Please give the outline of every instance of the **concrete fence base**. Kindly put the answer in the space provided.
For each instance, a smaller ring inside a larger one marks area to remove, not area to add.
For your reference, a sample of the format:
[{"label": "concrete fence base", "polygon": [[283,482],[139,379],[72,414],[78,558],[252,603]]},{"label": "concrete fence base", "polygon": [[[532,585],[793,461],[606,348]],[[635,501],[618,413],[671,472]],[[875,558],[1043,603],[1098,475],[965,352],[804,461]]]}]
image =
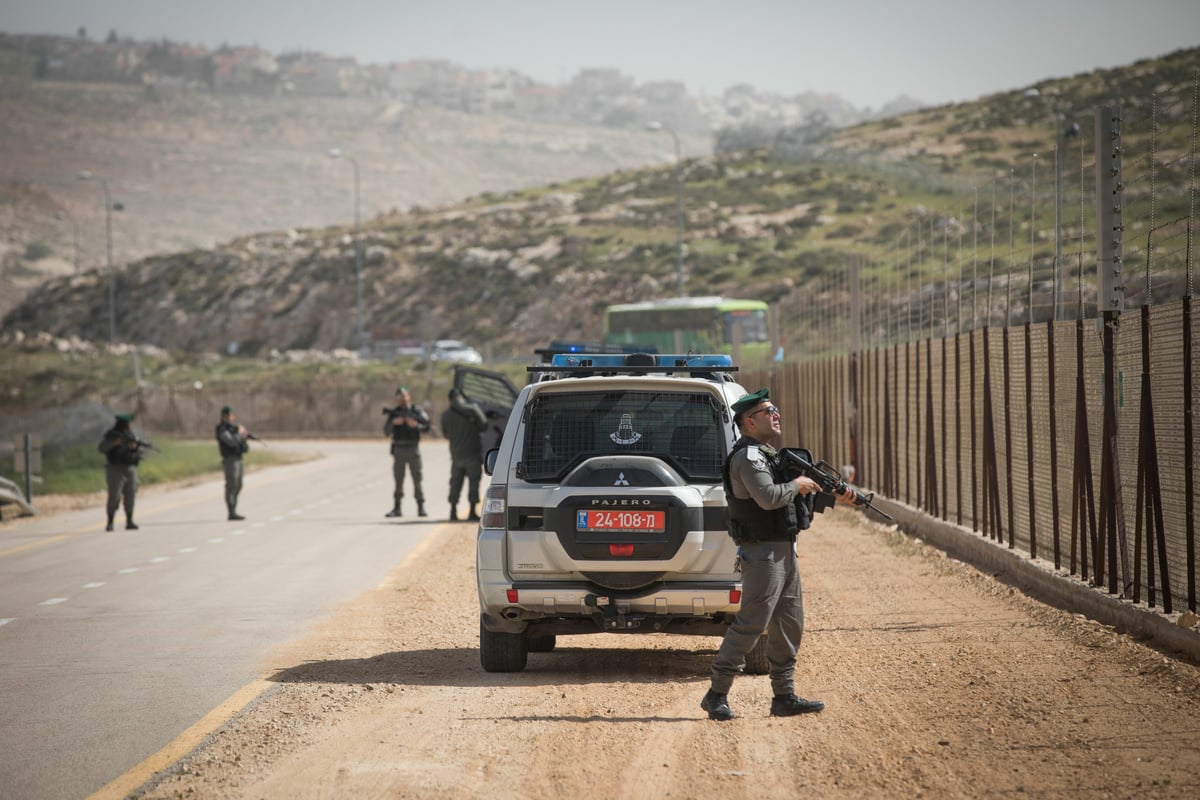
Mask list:
[{"label": "concrete fence base", "polygon": [[878,497],[872,502],[896,519],[901,529],[954,557],[994,576],[1036,599],[1069,612],[1081,614],[1133,637],[1153,644],[1156,648],[1200,664],[1200,630],[1179,625],[1180,613],[1167,614],[1148,605],[1116,597],[1054,567],[1051,563],[1026,557],[1002,544],[963,527],[930,516],[915,508]]}]

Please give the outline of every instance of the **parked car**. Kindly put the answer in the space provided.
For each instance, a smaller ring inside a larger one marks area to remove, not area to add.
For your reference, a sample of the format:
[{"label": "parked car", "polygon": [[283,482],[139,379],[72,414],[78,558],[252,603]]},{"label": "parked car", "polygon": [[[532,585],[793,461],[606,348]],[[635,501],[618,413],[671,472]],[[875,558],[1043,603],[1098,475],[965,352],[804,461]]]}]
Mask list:
[{"label": "parked car", "polygon": [[[736,369],[727,355],[577,354],[554,354],[549,362],[527,368],[535,378],[515,398],[498,446],[485,452],[485,470],[490,477],[477,537],[476,572],[480,612],[480,662],[489,673],[524,670],[529,654],[553,651],[557,635],[595,633],[723,635],[740,605],[741,577],[736,564],[737,546],[728,534],[722,466],[735,440],[730,405],[746,392],[731,376]],[[746,660],[748,673],[768,672],[764,636]],[[512,387],[496,387],[489,395],[506,402]]]},{"label": "parked car", "polygon": [[429,359],[433,361],[442,361],[473,364],[481,364],[483,360],[479,351],[458,340],[448,339],[434,340],[430,348]]}]

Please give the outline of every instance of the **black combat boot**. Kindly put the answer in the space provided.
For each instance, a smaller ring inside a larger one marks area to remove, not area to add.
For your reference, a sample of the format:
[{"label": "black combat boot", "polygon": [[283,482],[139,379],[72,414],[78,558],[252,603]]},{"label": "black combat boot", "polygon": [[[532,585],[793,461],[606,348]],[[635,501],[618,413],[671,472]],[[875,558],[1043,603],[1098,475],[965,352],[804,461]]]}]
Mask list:
[{"label": "black combat boot", "polygon": [[105,530],[109,532],[114,531],[114,519],[112,515],[107,516],[107,522]]},{"label": "black combat boot", "polygon": [[457,521],[458,519],[456,508],[455,504],[451,504],[450,508],[449,519],[452,521]]},{"label": "black combat boot", "polygon": [[731,709],[728,703],[726,694],[716,692],[710,688],[702,700],[700,706],[704,710],[708,713],[709,720],[726,721],[734,718],[734,714]]},{"label": "black combat boot", "polygon": [[139,526],[133,521],[132,515],[127,516],[127,521],[125,527],[126,530],[138,530]]},{"label": "black combat boot", "polygon": [[424,505],[423,501],[418,501],[418,517],[424,517],[428,516]]},{"label": "black combat boot", "polygon": [[470,510],[467,519],[470,521],[479,521],[480,518],[476,510],[476,504],[471,504]]},{"label": "black combat boot", "polygon": [[397,500],[392,510],[386,513],[386,517],[401,517],[401,511],[400,502]]},{"label": "black combat boot", "polygon": [[824,709],[824,702],[817,700],[808,700],[789,693],[782,695],[775,695],[772,701],[770,711],[770,716],[790,716],[807,713],[816,713]]}]

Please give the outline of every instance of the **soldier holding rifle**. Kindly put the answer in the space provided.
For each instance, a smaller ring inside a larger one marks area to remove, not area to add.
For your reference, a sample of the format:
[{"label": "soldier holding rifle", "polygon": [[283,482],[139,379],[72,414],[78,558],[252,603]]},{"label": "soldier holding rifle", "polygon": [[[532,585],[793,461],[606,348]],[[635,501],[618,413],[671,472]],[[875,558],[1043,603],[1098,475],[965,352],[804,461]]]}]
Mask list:
[{"label": "soldier holding rifle", "polygon": [[247,430],[245,426],[236,422],[236,416],[229,405],[222,407],[220,421],[215,428],[215,434],[222,460],[222,464],[225,477],[225,499],[229,520],[238,521],[246,519],[236,511],[238,498],[242,489],[244,472],[243,456],[249,449],[249,441],[258,438]]},{"label": "soldier holding rifle", "polygon": [[422,486],[422,465],[418,447],[421,433],[429,431],[431,426],[428,414],[421,408],[412,404],[410,391],[402,385],[397,389],[395,407],[382,409],[387,417],[383,429],[385,435],[391,438],[391,452],[393,457],[394,497],[393,508],[384,516],[391,517],[401,517],[401,503],[403,496],[403,486],[406,470],[411,470],[414,496],[417,503],[418,516],[427,517]]},{"label": "soldier holding rifle", "polygon": [[[740,436],[726,460],[723,476],[729,512],[729,533],[739,545],[743,592],[739,611],[728,629],[712,666],[710,688],[700,703],[710,719],[724,721],[735,717],[726,698],[735,678],[744,669],[746,658],[764,632],[768,635],[766,652],[774,697],[770,709],[771,716],[789,716],[822,711],[824,703],[795,696],[793,679],[796,656],[803,632],[803,602],[795,548],[797,531],[803,527],[797,515],[797,496],[803,503],[822,490],[818,483],[807,476],[788,477],[776,446],[781,439],[780,410],[769,402],[769,391],[765,388],[741,398],[731,405]],[[841,502],[853,502],[851,489],[836,497]]]},{"label": "soldier holding rifle", "polygon": [[107,488],[107,518],[106,531],[113,531],[115,513],[123,502],[126,518],[125,530],[136,530],[140,527],[133,520],[137,486],[137,467],[146,450],[150,449],[151,445],[137,437],[130,426],[135,416],[131,413],[116,414],[114,426],[106,431],[98,445],[98,450],[106,456],[105,472]]}]

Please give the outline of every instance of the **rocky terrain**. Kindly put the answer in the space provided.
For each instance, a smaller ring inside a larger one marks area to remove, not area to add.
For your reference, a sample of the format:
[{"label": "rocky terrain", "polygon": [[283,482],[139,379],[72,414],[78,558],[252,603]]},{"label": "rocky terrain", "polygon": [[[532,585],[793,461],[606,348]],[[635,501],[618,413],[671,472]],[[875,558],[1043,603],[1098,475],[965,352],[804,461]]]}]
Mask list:
[{"label": "rocky terrain", "polygon": [[[396,210],[441,207],[484,192],[509,190],[611,172],[622,168],[674,161],[672,140],[662,133],[523,121],[507,117],[470,115],[434,108],[412,109],[381,98],[244,97],[182,92],[165,98],[151,96],[138,86],[0,81],[0,228],[0,316],[18,303],[28,289],[46,279],[102,269],[106,266],[105,200],[101,183],[79,181],[82,170],[104,179],[117,210],[111,213],[113,259],[118,268],[150,255],[208,249],[235,238],[260,232],[288,232],[354,222],[356,162],[361,220]],[[684,135],[681,142],[685,154],[709,152],[712,143],[704,137]],[[329,157],[332,147],[343,152],[340,161]]]},{"label": "rocky terrain", "polygon": [[[496,358],[525,354],[554,337],[598,338],[606,304],[675,294],[676,179],[669,137],[644,131],[537,126],[512,120],[404,110],[371,98],[347,99],[342,116],[324,114],[313,100],[176,97],[169,114],[132,90],[6,86],[0,99],[23,112],[0,118],[0,157],[55,179],[16,187],[15,201],[0,205],[18,231],[28,216],[60,221],[49,258],[28,258],[29,236],[10,238],[0,294],[11,309],[0,325],[3,333],[108,339],[108,278],[97,258],[98,186],[77,181],[76,172],[99,163],[128,166],[120,185],[124,210],[113,213],[117,339],[166,348],[253,355],[278,350],[355,346],[358,262],[353,217],[353,165],[359,165],[362,205],[361,270],[364,325],[374,342],[462,338]],[[1149,217],[1187,219],[1187,143],[1194,139],[1193,98],[1200,48],[1116,69],[1045,81],[1034,87],[841,129],[796,129],[757,148],[726,147],[710,156],[697,141],[686,142],[681,170],[687,293],[750,296],[779,304],[785,317],[818,307],[847,317],[846,264],[862,262],[861,284],[906,315],[926,291],[946,292],[949,242],[1028,242],[1016,268],[1051,270],[1054,257],[1054,194],[1034,159],[1054,146],[1053,108],[1067,108],[1086,124],[1103,104],[1125,108],[1127,257],[1135,261]],[[1020,199],[1019,212],[992,214],[990,231],[965,221],[976,188],[1000,181]],[[1171,300],[1183,284],[1182,248],[1159,246],[1155,301]],[[63,259],[63,235],[90,203],[78,270]],[[790,322],[797,330],[786,346],[813,354],[828,346],[828,331]],[[985,310],[999,325],[1025,313],[1024,290]],[[154,216],[153,239],[127,231],[135,212]],[[1069,187],[1086,183],[1089,158],[1072,156]],[[1044,285],[1028,296],[1043,313],[1053,305]],[[130,130],[97,125],[101,118],[131,120]],[[906,262],[910,286],[900,287],[894,266]],[[254,231],[217,242],[217,228]],[[354,155],[355,163],[328,157],[331,146]],[[1035,234],[1029,235],[1033,198],[1039,203]],[[1066,204],[1073,215],[1084,204],[1077,196]]]}]

